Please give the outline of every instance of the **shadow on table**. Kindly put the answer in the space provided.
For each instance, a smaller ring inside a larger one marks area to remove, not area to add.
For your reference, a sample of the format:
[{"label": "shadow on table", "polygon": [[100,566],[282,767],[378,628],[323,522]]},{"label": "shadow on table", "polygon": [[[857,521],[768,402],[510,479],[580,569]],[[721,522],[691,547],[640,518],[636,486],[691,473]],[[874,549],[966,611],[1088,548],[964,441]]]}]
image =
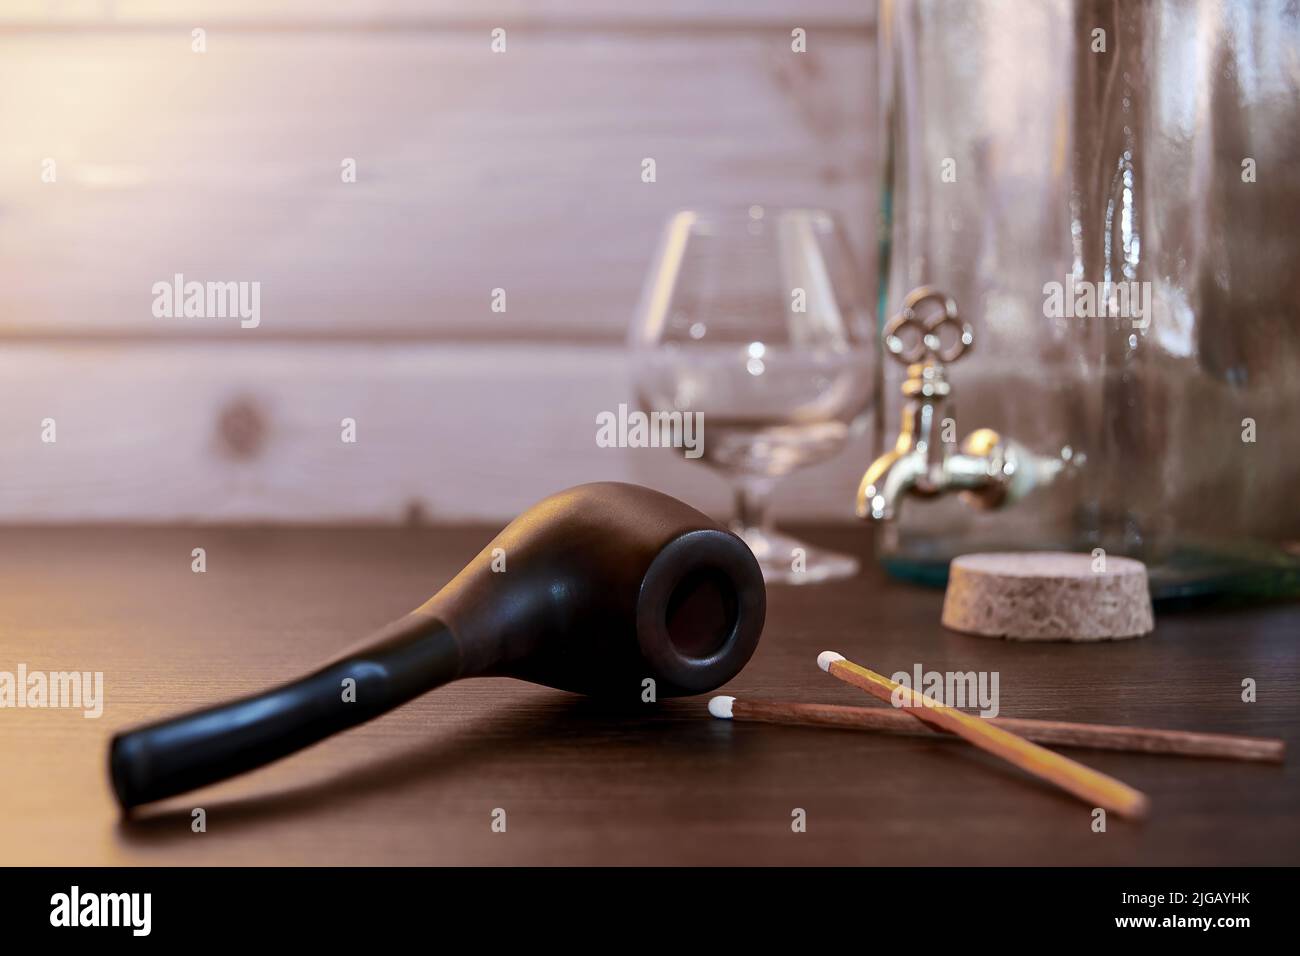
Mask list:
[{"label": "shadow on table", "polygon": [[[648,717],[645,704],[608,703],[567,694],[543,701],[531,700],[432,742],[391,755],[360,767],[353,765],[325,779],[261,795],[203,803],[210,816],[220,813],[223,828],[246,826],[334,810],[342,803],[426,781],[441,774],[455,774],[485,760],[504,761],[527,754],[536,755],[539,745],[552,746],[559,742],[580,748],[613,743],[623,748],[653,747],[660,752],[666,747],[700,756],[712,749],[729,747],[729,726],[701,715],[704,699],[662,702]],[[119,820],[116,831],[126,842],[139,845],[160,844],[192,838],[190,825],[194,802],[181,806],[162,804],[137,808]]]}]

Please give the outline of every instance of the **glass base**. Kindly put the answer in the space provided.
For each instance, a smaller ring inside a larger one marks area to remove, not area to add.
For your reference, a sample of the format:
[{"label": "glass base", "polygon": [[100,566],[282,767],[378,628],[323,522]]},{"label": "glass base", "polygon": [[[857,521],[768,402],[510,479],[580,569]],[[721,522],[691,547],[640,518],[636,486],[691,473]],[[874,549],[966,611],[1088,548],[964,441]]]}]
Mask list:
[{"label": "glass base", "polygon": [[[1212,598],[1224,598],[1246,602],[1300,597],[1300,561],[1292,564],[1252,564],[1233,562],[1222,554],[1180,550],[1148,569],[1149,584],[1153,600],[1165,610],[1175,609],[1180,603]],[[900,580],[932,587],[944,587],[948,579],[949,558],[885,556],[880,559],[887,573]],[[977,550],[1015,550],[1010,548],[987,547]]]},{"label": "glass base", "polygon": [[821,549],[774,530],[732,525],[732,530],[746,542],[757,559],[766,583],[796,584],[809,584],[852,577],[858,573],[861,564],[853,556]]}]

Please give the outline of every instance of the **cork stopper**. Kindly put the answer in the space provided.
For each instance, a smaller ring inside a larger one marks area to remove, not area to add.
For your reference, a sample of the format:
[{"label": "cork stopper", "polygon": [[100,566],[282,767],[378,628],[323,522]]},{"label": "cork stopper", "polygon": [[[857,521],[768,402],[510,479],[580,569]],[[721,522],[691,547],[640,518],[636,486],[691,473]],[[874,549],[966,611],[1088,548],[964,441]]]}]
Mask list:
[{"label": "cork stopper", "polygon": [[1090,641],[1130,638],[1150,632],[1154,625],[1145,564],[1122,557],[1056,552],[972,553],[952,560],[942,615],[943,626],[965,633],[1022,640]]}]

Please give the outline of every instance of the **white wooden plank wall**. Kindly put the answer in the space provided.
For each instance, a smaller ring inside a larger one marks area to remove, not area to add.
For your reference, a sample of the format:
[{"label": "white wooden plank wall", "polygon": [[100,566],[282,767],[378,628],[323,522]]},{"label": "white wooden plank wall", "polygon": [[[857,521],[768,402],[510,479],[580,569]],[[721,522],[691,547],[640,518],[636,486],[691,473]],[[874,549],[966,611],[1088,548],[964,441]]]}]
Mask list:
[{"label": "white wooden plank wall", "polygon": [[[662,450],[598,449],[594,414],[632,399],[620,348],[663,217],[681,205],[736,202],[819,204],[839,211],[850,228],[867,283],[873,285],[875,187],[874,4],[844,0],[631,4],[578,0],[523,4],[378,0],[344,3],[10,1],[0,13],[0,276],[0,521],[302,521],[499,520],[561,485],[610,476],[651,483],[714,510],[726,510],[725,485],[705,469]],[[154,318],[152,285],[179,272],[191,279],[261,282],[261,325],[242,330],[237,320]],[[844,518],[868,447],[863,437],[838,461],[792,478],[778,499],[788,515]],[[339,442],[340,418],[358,419],[358,444]],[[808,54],[790,52],[790,29],[808,30]],[[491,53],[489,31],[507,29],[507,53]],[[656,158],[658,182],[640,182],[641,159]],[[57,419],[57,443],[40,442],[42,419]],[[191,28],[206,29],[207,53],[191,52]],[[492,289],[506,289],[506,313],[491,311]],[[357,182],[342,182],[343,159],[356,159]]]}]

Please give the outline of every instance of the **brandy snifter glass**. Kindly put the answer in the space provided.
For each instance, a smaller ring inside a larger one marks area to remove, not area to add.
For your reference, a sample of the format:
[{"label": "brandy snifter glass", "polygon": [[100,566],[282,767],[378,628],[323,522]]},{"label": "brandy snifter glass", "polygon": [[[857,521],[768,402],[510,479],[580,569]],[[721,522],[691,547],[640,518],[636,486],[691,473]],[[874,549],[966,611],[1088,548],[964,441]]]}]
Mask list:
[{"label": "brandy snifter glass", "polygon": [[831,458],[864,421],[873,393],[875,338],[843,231],[833,216],[823,210],[751,206],[732,209],[677,212],[666,225],[629,338],[638,399],[645,411],[702,413],[704,426],[701,459],[732,482],[736,504],[732,527],[752,549],[768,582],[805,583],[853,575],[859,567],[855,558],[813,547],[774,529],[767,502],[776,483],[793,470]]}]

